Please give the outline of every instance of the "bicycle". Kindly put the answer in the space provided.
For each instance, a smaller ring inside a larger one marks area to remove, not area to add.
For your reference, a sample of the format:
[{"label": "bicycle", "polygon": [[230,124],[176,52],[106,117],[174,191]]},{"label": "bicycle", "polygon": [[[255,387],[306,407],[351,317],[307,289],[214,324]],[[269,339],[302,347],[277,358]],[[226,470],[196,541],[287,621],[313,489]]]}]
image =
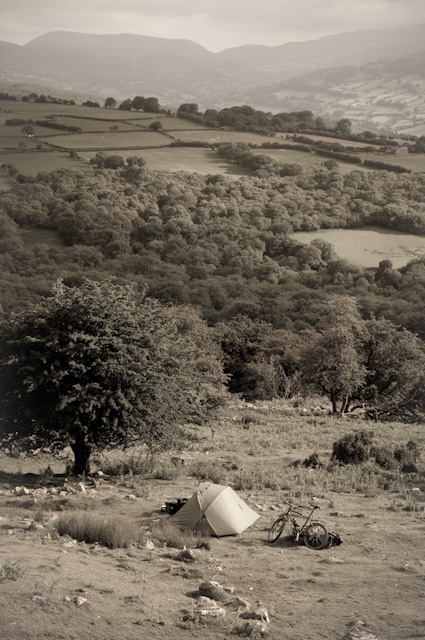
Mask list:
[{"label": "bicycle", "polygon": [[[293,540],[298,541],[302,538],[306,547],[315,550],[319,550],[325,548],[328,543],[329,534],[326,526],[322,523],[318,521],[310,521],[311,517],[315,510],[319,508],[317,505],[311,505],[311,512],[307,515],[299,510],[308,508],[295,505],[284,500],[288,507],[287,511],[279,516],[270,529],[268,535],[268,539],[271,544],[278,540],[288,523],[292,523],[293,529],[291,536]],[[299,525],[295,519],[293,514],[306,518],[303,524]]]}]

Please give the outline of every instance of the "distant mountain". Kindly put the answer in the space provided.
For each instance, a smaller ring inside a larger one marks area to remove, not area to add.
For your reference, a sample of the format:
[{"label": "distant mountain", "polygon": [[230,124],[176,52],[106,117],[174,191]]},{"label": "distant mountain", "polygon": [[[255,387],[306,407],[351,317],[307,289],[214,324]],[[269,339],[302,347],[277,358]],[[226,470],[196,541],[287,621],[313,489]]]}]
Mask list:
[{"label": "distant mountain", "polygon": [[[408,77],[411,83],[408,95],[411,99],[415,83],[421,86],[423,72],[421,67],[425,40],[425,24],[395,29],[364,30],[329,36],[317,40],[287,43],[274,47],[248,45],[213,53],[192,41],[156,38],[131,34],[111,35],[96,35],[67,32],[50,32],[22,46],[0,42],[0,80],[33,86],[37,84],[63,90],[103,97],[111,96],[119,100],[137,95],[156,96],[164,107],[175,107],[184,102],[197,102],[201,109],[245,103],[267,110],[311,109],[318,113],[346,116],[358,101],[366,108],[362,116],[367,122],[375,102],[364,93],[372,94],[371,82],[376,82],[373,91],[374,99],[395,91],[397,95],[393,99],[404,104],[399,88],[403,85],[407,92]],[[415,108],[421,109],[415,97]]]},{"label": "distant mountain", "polygon": [[0,54],[0,70],[4,78],[41,84],[60,88],[118,98],[132,97],[136,95],[155,96],[164,104],[178,105],[184,101],[199,101],[208,103],[215,94],[221,95],[250,84],[249,70],[240,68],[237,64],[221,60],[201,46],[187,40],[172,40],[127,34],[121,35],[94,35],[63,32],[51,32],[21,47]]},{"label": "distant mountain", "polygon": [[314,69],[322,69],[327,67],[359,65],[387,58],[399,57],[422,50],[425,43],[425,25],[421,24],[409,27],[385,29],[368,29],[328,36],[316,40],[301,42],[292,42],[272,47],[253,45],[248,45],[225,50],[217,54],[220,58],[255,69],[261,70],[270,78],[281,80],[298,75]]}]

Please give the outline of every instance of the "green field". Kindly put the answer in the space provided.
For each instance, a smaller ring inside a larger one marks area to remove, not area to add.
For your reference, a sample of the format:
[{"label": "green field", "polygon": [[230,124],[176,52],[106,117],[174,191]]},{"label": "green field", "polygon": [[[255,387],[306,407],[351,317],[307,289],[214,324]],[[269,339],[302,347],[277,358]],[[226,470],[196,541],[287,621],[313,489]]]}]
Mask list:
[{"label": "green field", "polygon": [[364,153],[358,153],[359,157],[363,160],[370,160],[387,163],[388,164],[399,165],[408,169],[415,173],[420,172],[425,172],[425,154],[412,154],[402,157],[384,153],[380,154]]},{"label": "green field", "polygon": [[[138,129],[138,123],[132,121],[124,122],[112,120],[105,120],[85,118],[59,117],[55,117],[53,121],[56,123],[70,127],[78,127],[84,132],[109,132],[112,125],[113,126],[117,126],[119,131],[126,131]],[[53,128],[49,128],[49,133],[57,135],[62,133],[61,131]]]},{"label": "green field", "polygon": [[[126,159],[129,155],[143,157],[146,161],[146,165],[150,170],[179,171],[193,172],[203,174],[220,174],[237,177],[244,175],[250,175],[248,171],[237,165],[229,163],[225,160],[209,149],[203,148],[187,148],[176,147],[172,148],[150,149],[148,151],[142,150],[114,150],[114,153],[121,155]],[[95,152],[80,152],[79,156],[88,161],[95,156]]]},{"label": "green field", "polygon": [[332,244],[338,255],[351,263],[366,268],[377,267],[380,261],[390,259],[394,268],[399,268],[405,265],[411,260],[425,257],[425,236],[414,235],[400,232],[395,232],[379,227],[366,227],[355,229],[341,229],[321,230],[313,232],[301,232],[293,234],[294,239],[307,243],[314,239],[324,240]]},{"label": "green field", "polygon": [[[5,153],[0,151],[0,165],[4,163],[13,165],[17,168],[19,172],[25,175],[34,176],[41,172],[50,172],[62,167],[77,168],[84,166],[79,160],[70,158],[69,154],[65,152],[45,152],[41,151],[31,152],[27,152]],[[10,187],[16,182],[10,179],[6,174],[0,174],[4,184]],[[7,188],[5,185],[3,188]]]},{"label": "green field", "polygon": [[49,144],[66,149],[109,149],[113,150],[124,147],[157,147],[165,145],[169,145],[170,139],[161,134],[151,131],[141,131],[121,132],[116,132],[92,133],[61,134],[44,138],[40,138],[40,140],[46,140]]}]

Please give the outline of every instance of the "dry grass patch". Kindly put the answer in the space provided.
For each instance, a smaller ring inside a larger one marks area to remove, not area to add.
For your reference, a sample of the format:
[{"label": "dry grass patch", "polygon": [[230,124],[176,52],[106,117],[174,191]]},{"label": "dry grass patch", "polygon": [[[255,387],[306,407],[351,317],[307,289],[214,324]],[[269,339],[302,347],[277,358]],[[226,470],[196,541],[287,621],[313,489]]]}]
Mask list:
[{"label": "dry grass patch", "polygon": [[210,542],[204,537],[187,530],[184,530],[176,526],[169,520],[169,519],[158,522],[154,525],[152,533],[156,539],[165,544],[165,546],[178,549],[188,549],[201,548],[210,549]]},{"label": "dry grass patch", "polygon": [[112,517],[105,517],[98,514],[84,513],[63,514],[55,524],[55,527],[60,535],[67,535],[76,540],[90,544],[97,543],[111,549],[124,548],[129,548],[136,544],[142,543],[143,539],[143,533],[138,524],[133,520],[128,518],[116,516]]}]

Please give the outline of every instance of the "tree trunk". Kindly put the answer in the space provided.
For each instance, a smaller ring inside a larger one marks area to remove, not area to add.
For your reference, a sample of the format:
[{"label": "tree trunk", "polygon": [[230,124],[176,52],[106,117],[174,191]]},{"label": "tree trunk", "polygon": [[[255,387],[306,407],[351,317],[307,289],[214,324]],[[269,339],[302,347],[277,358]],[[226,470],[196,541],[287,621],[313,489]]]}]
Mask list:
[{"label": "tree trunk", "polygon": [[74,475],[88,475],[90,472],[90,464],[89,460],[91,453],[91,448],[86,442],[82,441],[77,441],[71,445],[75,458],[73,471]]},{"label": "tree trunk", "polygon": [[332,410],[332,414],[336,414],[337,412],[337,398],[333,396],[331,396]]}]

